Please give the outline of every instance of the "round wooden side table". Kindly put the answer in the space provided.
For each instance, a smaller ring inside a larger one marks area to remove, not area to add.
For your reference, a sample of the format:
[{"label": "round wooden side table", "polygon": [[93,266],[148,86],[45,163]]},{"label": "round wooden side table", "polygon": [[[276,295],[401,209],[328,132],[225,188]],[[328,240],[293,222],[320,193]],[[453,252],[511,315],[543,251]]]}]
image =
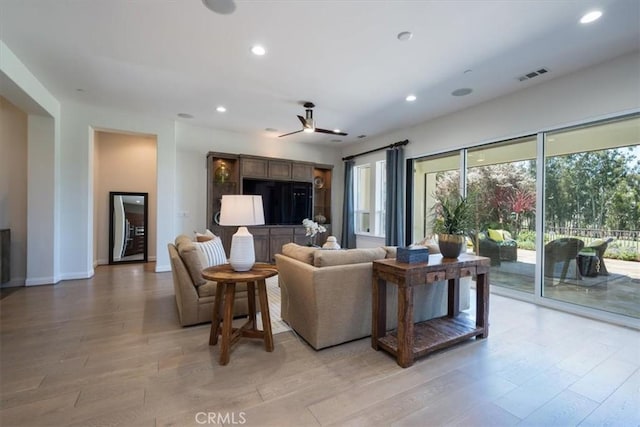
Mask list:
[{"label": "round wooden side table", "polygon": [[[273,276],[277,275],[278,271],[275,265],[263,263],[256,263],[251,270],[243,272],[234,271],[229,264],[210,267],[203,270],[202,275],[206,280],[217,282],[215,300],[213,306],[213,311],[209,344],[216,345],[218,340],[218,335],[221,335],[221,350],[219,364],[226,365],[229,361],[231,344],[235,342],[241,337],[258,338],[264,340],[266,352],[272,352],[274,347],[270,321],[269,307],[266,286],[266,279]],[[249,319],[237,329],[232,326],[236,284],[246,282],[247,287]],[[255,294],[256,284],[258,292],[263,330],[257,330],[256,325],[256,309]]]}]

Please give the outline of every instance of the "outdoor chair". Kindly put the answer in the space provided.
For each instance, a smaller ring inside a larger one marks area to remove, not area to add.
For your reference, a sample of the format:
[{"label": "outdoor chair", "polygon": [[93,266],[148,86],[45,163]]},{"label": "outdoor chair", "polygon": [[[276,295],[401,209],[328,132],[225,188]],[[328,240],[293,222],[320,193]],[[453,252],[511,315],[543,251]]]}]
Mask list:
[{"label": "outdoor chair", "polygon": [[576,259],[578,253],[584,248],[584,243],[582,240],[574,238],[560,238],[547,243],[544,248],[544,275],[547,277],[554,277],[555,264],[562,262],[562,271],[560,275],[560,281],[564,281],[566,277],[571,260],[576,263],[576,279],[581,279]]},{"label": "outdoor chair", "polygon": [[506,230],[494,230],[500,232],[501,236],[506,233],[508,235],[501,238],[502,240],[493,240],[488,233],[483,231],[476,234],[474,233],[469,233],[474,247],[474,252],[480,256],[490,257],[492,266],[500,266],[502,261],[517,261],[517,244],[515,240],[513,240]]},{"label": "outdoor chair", "polygon": [[609,275],[604,262],[604,254],[607,249],[609,243],[614,240],[613,236],[603,240],[602,239],[598,239],[592,242],[584,248],[591,248],[595,250],[598,258],[600,262],[600,266],[598,274],[601,275]]}]

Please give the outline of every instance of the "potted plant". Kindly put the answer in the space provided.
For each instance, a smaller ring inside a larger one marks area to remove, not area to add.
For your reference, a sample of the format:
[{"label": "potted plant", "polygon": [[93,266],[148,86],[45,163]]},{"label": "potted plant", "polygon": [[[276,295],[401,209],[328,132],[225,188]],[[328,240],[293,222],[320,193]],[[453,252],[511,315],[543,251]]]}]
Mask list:
[{"label": "potted plant", "polygon": [[457,258],[465,247],[466,243],[466,233],[472,228],[473,220],[473,211],[469,200],[459,195],[453,196],[445,196],[437,197],[438,202],[434,207],[434,233],[438,234],[438,244],[443,257],[450,258]]}]

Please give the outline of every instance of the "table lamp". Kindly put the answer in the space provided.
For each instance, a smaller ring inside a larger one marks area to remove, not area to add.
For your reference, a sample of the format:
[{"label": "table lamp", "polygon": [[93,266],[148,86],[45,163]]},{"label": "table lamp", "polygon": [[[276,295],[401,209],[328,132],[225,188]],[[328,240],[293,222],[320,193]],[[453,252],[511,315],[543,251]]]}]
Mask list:
[{"label": "table lamp", "polygon": [[229,262],[235,271],[249,271],[255,263],[255,253],[253,235],[250,234],[246,226],[253,225],[261,225],[265,224],[262,196],[248,195],[222,195],[220,218],[219,224],[223,226],[239,226],[237,232],[233,235]]}]

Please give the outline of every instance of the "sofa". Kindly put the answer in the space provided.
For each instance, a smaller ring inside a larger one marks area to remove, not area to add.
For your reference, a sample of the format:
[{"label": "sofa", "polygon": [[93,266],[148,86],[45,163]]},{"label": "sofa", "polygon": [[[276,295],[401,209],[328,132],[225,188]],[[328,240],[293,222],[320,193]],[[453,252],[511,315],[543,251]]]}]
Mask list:
[{"label": "sofa", "polygon": [[[185,235],[179,235],[173,243],[169,243],[168,248],[172,271],[176,302],[181,325],[185,326],[211,322],[217,283],[203,279],[201,275],[203,263],[199,252],[191,238]],[[247,289],[245,283],[238,283],[236,287],[236,296],[234,302],[234,317],[248,315]],[[258,299],[255,300],[259,304]]]},{"label": "sofa", "polygon": [[[299,336],[303,338],[316,350],[361,338],[371,335],[372,290],[372,260],[396,257],[394,247],[340,250],[326,250],[307,247],[289,243],[282,246],[282,253],[275,256],[281,290],[281,316]],[[418,286],[414,292],[414,318],[416,322],[446,315],[447,309],[447,288],[445,281],[429,286]],[[394,330],[397,320],[397,287],[390,284],[387,288],[387,327]],[[460,310],[469,308],[470,278],[461,279]]]}]

